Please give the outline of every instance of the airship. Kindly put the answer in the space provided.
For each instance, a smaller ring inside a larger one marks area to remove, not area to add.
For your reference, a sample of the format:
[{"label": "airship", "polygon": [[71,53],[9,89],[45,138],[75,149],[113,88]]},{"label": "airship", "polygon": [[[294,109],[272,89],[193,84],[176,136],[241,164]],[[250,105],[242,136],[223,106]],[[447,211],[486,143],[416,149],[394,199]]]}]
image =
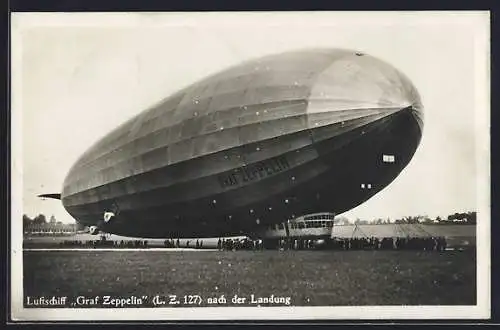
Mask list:
[{"label": "airship", "polygon": [[413,157],[421,140],[423,129],[423,107],[418,91],[404,74],[388,63],[362,52],[344,49],[305,49],[269,55],[244,62],[209,76],[171,95],[122,124],[91,146],[72,166],[64,181],[61,193],[44,195],[61,199],[63,206],[80,224],[91,227],[91,233],[104,232],[133,237],[158,238],[218,237],[259,232],[260,228],[283,222],[301,215],[317,212],[343,213],[363,203],[382,190],[400,174]]}]

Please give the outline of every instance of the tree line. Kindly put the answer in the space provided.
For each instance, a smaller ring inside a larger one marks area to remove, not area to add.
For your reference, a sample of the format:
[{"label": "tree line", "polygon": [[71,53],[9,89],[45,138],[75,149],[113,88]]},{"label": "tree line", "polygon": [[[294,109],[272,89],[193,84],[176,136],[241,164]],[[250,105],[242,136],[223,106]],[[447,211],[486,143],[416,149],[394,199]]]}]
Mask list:
[{"label": "tree line", "polygon": [[[353,224],[387,224],[391,223],[402,224],[432,224],[436,223],[441,224],[455,224],[459,223],[464,224],[476,224],[476,211],[471,212],[466,212],[450,214],[445,218],[437,217],[434,219],[424,215],[410,216],[403,217],[392,222],[389,218],[384,219],[380,218],[369,221],[366,220],[356,219]],[[31,218],[27,215],[23,213],[23,227],[27,227],[32,224],[36,225],[40,225],[49,223],[58,225],[63,223],[61,221],[57,221],[53,214],[48,221],[44,214],[39,214],[33,218]],[[336,217],[336,222],[345,225],[349,224],[350,222],[348,218],[344,216]]]},{"label": "tree line", "polygon": [[23,215],[23,225],[24,227],[28,226],[32,224],[39,225],[48,223],[55,224],[62,224],[62,222],[60,221],[56,221],[56,219],[53,214],[52,216],[51,216],[49,221],[47,221],[47,217],[43,214],[39,214],[32,219],[28,215],[24,214]]},{"label": "tree line", "polygon": [[477,216],[475,211],[470,211],[468,212],[457,212],[453,214],[448,215],[446,218],[442,218],[439,216],[435,218],[431,218],[425,215],[407,216],[391,221],[389,218],[385,219],[376,219],[369,221],[357,219],[353,222],[356,224],[386,224],[390,223],[403,224],[476,224]]}]

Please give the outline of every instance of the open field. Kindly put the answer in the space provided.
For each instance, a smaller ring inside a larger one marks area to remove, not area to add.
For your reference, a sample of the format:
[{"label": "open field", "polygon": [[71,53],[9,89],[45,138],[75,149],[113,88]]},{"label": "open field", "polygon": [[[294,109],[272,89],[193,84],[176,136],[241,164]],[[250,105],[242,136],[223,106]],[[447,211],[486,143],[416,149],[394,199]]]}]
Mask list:
[{"label": "open field", "polygon": [[[234,306],[231,302],[232,296],[249,297],[254,293],[255,297],[284,296],[291,297],[291,305],[302,306],[377,305],[472,305],[476,303],[476,264],[474,251],[447,251],[443,253],[416,251],[244,251],[231,252],[209,251],[24,251],[24,296],[36,297],[68,296],[70,302],[80,295],[91,297],[108,295],[116,297],[149,296],[141,307],[151,307],[153,295],[199,295],[202,299],[202,306],[207,306],[207,297],[219,297],[223,294],[227,299],[227,306]],[[106,307],[101,305],[79,307]],[[245,304],[238,306],[252,306]]]}]

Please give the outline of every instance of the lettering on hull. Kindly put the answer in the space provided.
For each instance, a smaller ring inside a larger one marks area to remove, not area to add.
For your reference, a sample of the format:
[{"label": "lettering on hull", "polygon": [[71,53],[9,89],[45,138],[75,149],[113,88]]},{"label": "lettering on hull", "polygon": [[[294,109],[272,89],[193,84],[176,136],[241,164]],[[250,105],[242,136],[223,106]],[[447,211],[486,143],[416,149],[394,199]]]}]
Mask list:
[{"label": "lettering on hull", "polygon": [[221,187],[226,187],[240,185],[252,181],[259,180],[283,171],[289,169],[289,163],[285,157],[279,157],[277,158],[259,162],[246,166],[236,168],[230,173],[225,173],[218,176],[218,179]]}]

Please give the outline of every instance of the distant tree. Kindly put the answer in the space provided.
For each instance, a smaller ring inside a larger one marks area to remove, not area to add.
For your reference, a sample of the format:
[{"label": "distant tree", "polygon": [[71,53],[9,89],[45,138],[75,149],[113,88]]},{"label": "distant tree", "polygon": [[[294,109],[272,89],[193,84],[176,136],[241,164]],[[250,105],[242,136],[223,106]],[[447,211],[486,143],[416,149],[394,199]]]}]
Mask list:
[{"label": "distant tree", "polygon": [[56,223],[56,219],[54,215],[53,214],[50,218],[49,223],[54,224]]},{"label": "distant tree", "polygon": [[417,216],[411,216],[403,217],[403,223],[412,224],[417,224],[421,222],[423,218],[423,217],[419,215]]},{"label": "distant tree", "polygon": [[426,216],[424,216],[421,218],[421,222],[425,224],[429,224],[434,222],[433,221],[430,217]]},{"label": "distant tree", "polygon": [[409,224],[418,223],[418,219],[417,217],[409,216],[405,216],[407,217],[403,217],[402,222],[403,223]]},{"label": "distant tree", "polygon": [[456,212],[456,213],[449,215],[448,216],[446,220],[443,220],[443,223],[456,223],[455,220],[459,220],[461,221],[457,223],[468,224],[476,224],[476,212]]},{"label": "distant tree", "polygon": [[467,222],[471,224],[476,224],[477,216],[476,212],[475,211],[473,212],[468,212],[468,215]]},{"label": "distant tree", "polygon": [[30,225],[33,221],[30,217],[25,214],[23,214],[23,228],[25,228]]},{"label": "distant tree", "polygon": [[438,223],[442,222],[442,219],[439,215],[438,217],[437,215],[436,220]]},{"label": "distant tree", "polygon": [[40,214],[34,218],[33,221],[34,224],[43,224],[47,223],[45,215],[41,214]]}]

